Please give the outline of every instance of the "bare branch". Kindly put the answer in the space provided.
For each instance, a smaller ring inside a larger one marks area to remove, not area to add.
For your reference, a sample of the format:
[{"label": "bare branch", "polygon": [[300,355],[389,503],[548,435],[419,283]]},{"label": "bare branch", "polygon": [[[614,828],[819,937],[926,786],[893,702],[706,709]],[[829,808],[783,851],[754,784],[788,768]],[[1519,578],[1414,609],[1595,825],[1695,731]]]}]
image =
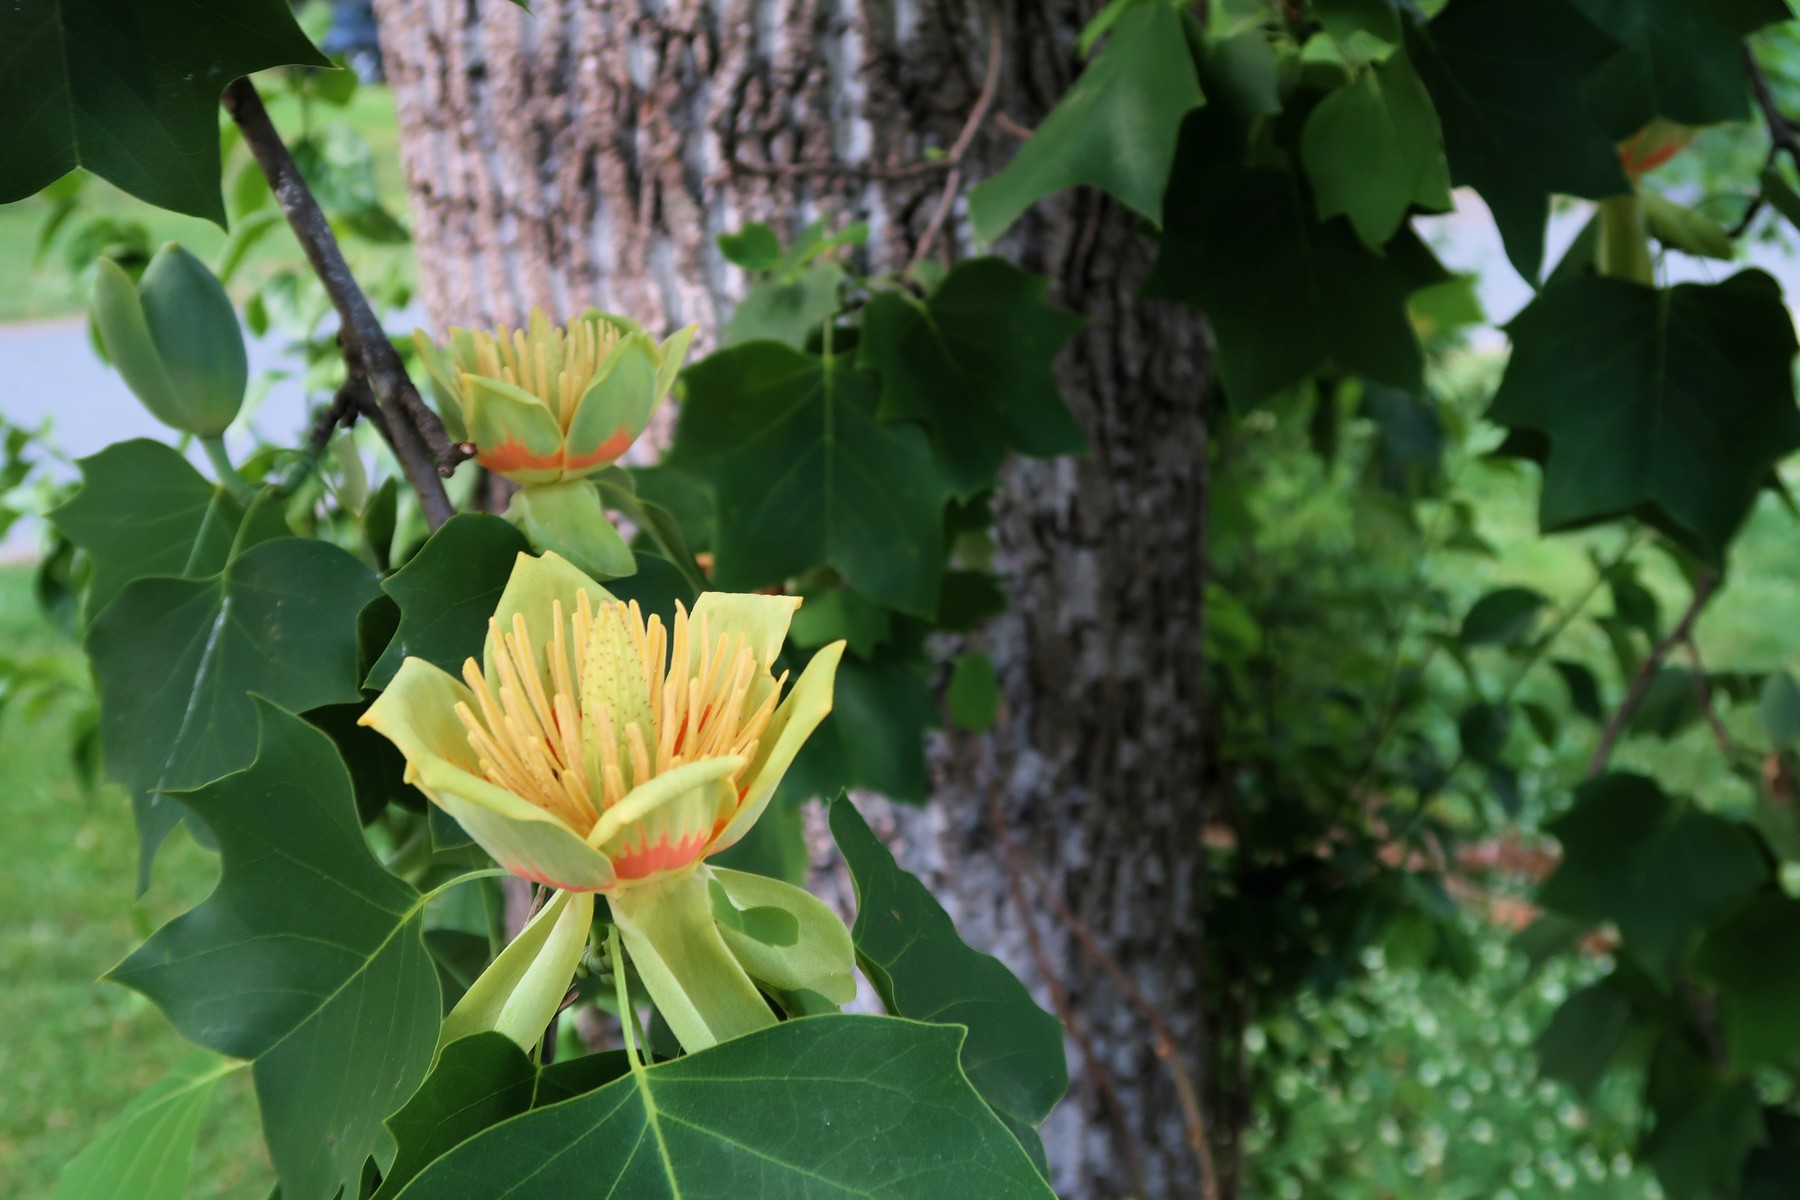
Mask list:
[{"label": "bare branch", "polygon": [[423,402],[367,299],[351,273],[326,218],[281,139],[250,79],[242,78],[225,88],[223,104],[239,127],[340,318],[340,339],[351,375],[365,378],[384,418],[383,432],[417,496],[429,526],[435,530],[455,512],[441,482],[473,449],[451,442],[436,414]]},{"label": "bare branch", "polygon": [[1033,134],[1035,130],[1018,122],[1003,111],[997,111],[993,117],[994,124],[1001,132],[1019,140],[1028,140]]},{"label": "bare branch", "polygon": [[997,12],[990,10],[988,60],[982,88],[958,136],[944,160],[950,167],[939,202],[906,267],[907,275],[926,258],[933,243],[948,219],[962,182],[961,164],[991,108],[997,95],[1004,48],[1001,23]]},{"label": "bare branch", "polygon": [[1604,727],[1586,771],[1586,777],[1593,778],[1604,770],[1620,737],[1646,696],[1657,672],[1675,648],[1689,641],[1697,616],[1718,585],[1718,575],[1708,570],[1696,580],[1693,596],[1689,606],[1673,629],[1656,643],[1631,680],[1625,696]]},{"label": "bare branch", "polygon": [[[1009,895],[1018,911],[1034,963],[1050,995],[1051,1002],[1082,1059],[1085,1077],[1093,1084],[1112,1121],[1137,1195],[1145,1193],[1146,1177],[1134,1134],[1134,1127],[1123,1106],[1112,1074],[1098,1057],[1064,985],[1047,955],[1033,912],[1021,885],[1022,856],[1016,851],[1007,832],[1000,793],[994,790],[991,818],[1002,853]],[[1215,1193],[1208,1191],[1206,1200],[1213,1200]]]},{"label": "bare branch", "polygon": [[[1766,167],[1773,167],[1780,154],[1784,153],[1800,169],[1800,139],[1795,122],[1781,112],[1771,87],[1750,49],[1747,45],[1744,52],[1746,72],[1758,107],[1765,120],[1771,141]],[[1727,232],[1734,239],[1743,235],[1766,205],[1766,196],[1760,191],[1753,199],[1738,222]]]},{"label": "bare branch", "polygon": [[[1046,882],[1030,861],[1019,855],[1015,866],[1029,876],[1041,895],[1050,901],[1060,921],[1067,927],[1090,962],[1101,969],[1149,1025],[1155,1052],[1169,1070],[1181,1103],[1191,1149],[1195,1153],[1200,1172],[1201,1194],[1207,1200],[1213,1200],[1218,1194],[1216,1175],[1198,1096],[1192,1078],[1182,1062],[1179,1047],[1163,1015],[1113,957],[1097,941],[1085,923],[1071,911],[1063,897]],[[1010,861],[1015,852],[1001,823],[1002,818],[997,799],[994,815],[996,830]],[[1021,912],[1028,912],[1021,903]]]}]

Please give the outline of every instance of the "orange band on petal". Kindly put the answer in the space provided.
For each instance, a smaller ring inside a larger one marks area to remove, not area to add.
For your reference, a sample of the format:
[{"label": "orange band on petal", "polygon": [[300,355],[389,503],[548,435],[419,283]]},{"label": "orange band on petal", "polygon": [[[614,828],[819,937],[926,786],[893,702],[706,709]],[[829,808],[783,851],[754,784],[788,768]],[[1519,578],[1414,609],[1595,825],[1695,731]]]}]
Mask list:
[{"label": "orange band on petal", "polygon": [[532,454],[526,445],[517,439],[510,438],[496,445],[480,448],[477,460],[482,467],[503,475],[516,471],[527,470],[557,469],[561,466],[563,457],[561,449],[542,455]]},{"label": "orange band on petal", "polygon": [[1674,143],[1659,146],[1646,155],[1639,157],[1634,154],[1631,147],[1621,152],[1621,164],[1628,174],[1639,175],[1646,173],[1668,162],[1685,148],[1685,143]]},{"label": "orange band on petal", "polygon": [[617,431],[588,455],[565,454],[564,471],[579,472],[596,466],[609,464],[618,459],[630,446],[637,436],[622,425]]},{"label": "orange band on petal", "polygon": [[710,833],[696,833],[675,843],[663,841],[626,851],[611,858],[615,872],[620,880],[639,880],[654,874],[684,867],[698,859],[711,841]]}]

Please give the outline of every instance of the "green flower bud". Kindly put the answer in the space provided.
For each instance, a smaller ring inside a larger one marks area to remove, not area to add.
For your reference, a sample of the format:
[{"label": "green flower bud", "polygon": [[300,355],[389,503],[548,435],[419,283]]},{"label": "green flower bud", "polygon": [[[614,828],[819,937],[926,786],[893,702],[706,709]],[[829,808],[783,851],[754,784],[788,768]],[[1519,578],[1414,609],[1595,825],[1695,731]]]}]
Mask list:
[{"label": "green flower bud", "polygon": [[178,244],[167,243],[154,255],[136,286],[112,259],[101,258],[96,274],[93,316],[106,352],[132,391],[157,419],[175,429],[208,438],[221,436],[239,412],[247,385],[248,368],[246,352],[236,313],[220,282],[205,265]]}]

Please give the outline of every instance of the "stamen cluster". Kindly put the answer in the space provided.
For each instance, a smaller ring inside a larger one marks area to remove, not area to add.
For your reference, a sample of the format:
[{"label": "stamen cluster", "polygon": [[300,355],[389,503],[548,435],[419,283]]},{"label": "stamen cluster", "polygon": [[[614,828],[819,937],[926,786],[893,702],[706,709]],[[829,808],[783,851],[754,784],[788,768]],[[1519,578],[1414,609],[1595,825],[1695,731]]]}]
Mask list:
[{"label": "stamen cluster", "polygon": [[[705,616],[695,623],[679,604],[671,632],[655,614],[645,620],[636,602],[592,602],[584,591],[572,615],[557,600],[547,640],[516,613],[508,630],[491,619],[487,644],[493,679],[471,658],[463,666],[463,677],[477,701],[455,707],[485,779],[554,815],[586,838],[604,813],[634,788],[684,763],[737,755],[751,763],[774,711],[787,675],[771,680],[741,633],[709,641]],[[741,799],[740,768],[728,778]]]}]

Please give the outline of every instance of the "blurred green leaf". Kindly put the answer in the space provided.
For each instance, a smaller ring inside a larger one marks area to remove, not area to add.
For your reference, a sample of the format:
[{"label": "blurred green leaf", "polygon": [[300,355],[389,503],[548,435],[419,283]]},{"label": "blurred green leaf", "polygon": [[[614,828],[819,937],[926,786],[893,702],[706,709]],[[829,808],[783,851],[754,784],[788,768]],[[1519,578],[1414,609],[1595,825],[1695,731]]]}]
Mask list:
[{"label": "blurred green leaf", "polygon": [[946,695],[946,701],[951,721],[958,727],[968,732],[981,733],[990,728],[999,715],[1001,696],[993,665],[986,655],[978,653],[960,655],[953,664]]},{"label": "blurred green leaf", "polygon": [[223,223],[226,215],[220,192],[219,92],[239,76],[282,64],[331,65],[302,34],[285,0],[49,0],[0,7],[0,43],[12,51],[0,76],[0,112],[14,114],[0,148],[0,204],[22,199],[81,165],[151,204]]},{"label": "blurred green leaf", "polygon": [[1665,975],[1679,965],[1687,946],[1699,929],[1745,900],[1766,882],[1769,872],[1758,839],[1741,824],[1697,809],[1691,802],[1667,795],[1653,779],[1615,772],[1589,781],[1577,789],[1574,807],[1545,826],[1562,843],[1563,860],[1539,888],[1538,901],[1550,910],[1591,923],[1611,920],[1618,927],[1625,946],[1650,969]]},{"label": "blurred green leaf", "polygon": [[816,261],[803,268],[794,280],[766,279],[752,283],[734,308],[720,335],[721,347],[764,339],[780,342],[804,350],[809,335],[840,308],[839,291],[846,278],[844,270],[832,262]]},{"label": "blurred green leaf", "polygon": [[1035,201],[1066,188],[1088,184],[1107,191],[1127,207],[1158,224],[1181,118],[1204,101],[1179,7],[1170,0],[1140,0],[1118,10],[1111,21],[1108,38],[1077,81],[1001,172],[977,186],[969,195],[969,209],[976,239],[992,243]]},{"label": "blurred green leaf", "polygon": [[1442,146],[1442,136],[1432,102],[1406,54],[1396,52],[1381,65],[1363,71],[1346,86],[1332,90],[1309,114],[1301,139],[1301,152],[1321,223],[1338,214],[1345,215],[1366,245],[1378,252],[1398,232],[1413,204],[1434,212],[1451,208],[1448,168]]},{"label": "blurred green leaf", "polygon": [[1059,353],[1081,327],[1081,319],[1047,302],[1048,281],[993,257],[960,262],[923,301],[897,290],[879,292],[865,308],[858,361],[878,373],[883,387],[879,415],[883,420],[912,419],[927,425],[957,495],[965,498],[992,486],[1008,450],[1043,457],[1081,453],[1088,448],[1084,434],[1064,403],[1051,369]]},{"label": "blurred green leaf", "polygon": [[190,1167],[200,1124],[219,1080],[244,1066],[203,1050],[189,1053],[161,1080],[131,1101],[62,1172],[50,1200],[116,1200],[127,1195],[133,1200],[181,1200],[186,1195]]},{"label": "blurred green leaf", "polygon": [[1745,38],[1761,27],[1788,20],[1791,15],[1783,0],[1572,0],[1575,6],[1622,45],[1595,68],[1584,89],[1585,98],[1611,136],[1622,141],[1657,116],[1679,124],[1701,126],[1741,120],[1749,115],[1749,100],[1744,71]]},{"label": "blurred green leaf", "polygon": [[1422,357],[1405,305],[1413,286],[1396,255],[1373,255],[1344,222],[1314,224],[1304,208],[1299,181],[1287,171],[1269,168],[1200,169],[1192,176],[1183,173],[1178,172],[1171,186],[1160,255],[1145,289],[1149,295],[1182,300],[1206,311],[1217,338],[1217,369],[1235,406],[1250,407],[1330,365],[1417,395],[1422,389]]},{"label": "blurred green leaf", "polygon": [[1768,888],[1721,921],[1707,933],[1696,954],[1695,971],[1717,988],[1723,1037],[1734,1067],[1746,1071],[1758,1065],[1791,1063],[1800,1052],[1800,1022],[1794,1019],[1800,1008],[1800,902]]},{"label": "blurred green leaf", "polygon": [[1480,597],[1464,616],[1458,637],[1465,646],[1507,645],[1519,642],[1529,637],[1539,616],[1549,604],[1548,598],[1534,589],[1522,587],[1505,587],[1490,592]]},{"label": "blurred green leaf", "polygon": [[1778,750],[1791,749],[1800,737],[1800,687],[1788,671],[1778,670],[1770,673],[1763,685],[1759,703],[1759,713],[1762,726],[1771,746]]},{"label": "blurred green leaf", "polygon": [[1551,532],[1630,514],[1645,518],[1714,562],[1719,562],[1773,463],[1800,444],[1800,415],[1795,409],[1791,364],[1796,347],[1793,325],[1774,279],[1748,269],[1717,285],[1681,284],[1663,291],[1612,278],[1579,278],[1547,287],[1507,328],[1515,347],[1488,417],[1505,427],[1538,432],[1549,440],[1540,507],[1540,525]]},{"label": "blurred green leaf", "polygon": [[688,369],[672,458],[674,464],[710,482],[717,502],[714,586],[745,592],[774,585],[823,565],[831,565],[856,589],[885,606],[921,616],[935,610],[944,559],[942,511],[949,492],[922,429],[876,421],[877,378],[839,359],[821,359],[775,343],[757,342],[718,351]]},{"label": "blurred green leaf", "polygon": [[1474,187],[1491,210],[1511,263],[1534,283],[1541,268],[1551,192],[1598,198],[1629,190],[1610,138],[1586,108],[1581,90],[1592,69],[1616,49],[1618,44],[1561,0],[1453,0],[1426,25],[1410,28],[1406,46],[1433,100],[1442,125],[1452,185]]}]

